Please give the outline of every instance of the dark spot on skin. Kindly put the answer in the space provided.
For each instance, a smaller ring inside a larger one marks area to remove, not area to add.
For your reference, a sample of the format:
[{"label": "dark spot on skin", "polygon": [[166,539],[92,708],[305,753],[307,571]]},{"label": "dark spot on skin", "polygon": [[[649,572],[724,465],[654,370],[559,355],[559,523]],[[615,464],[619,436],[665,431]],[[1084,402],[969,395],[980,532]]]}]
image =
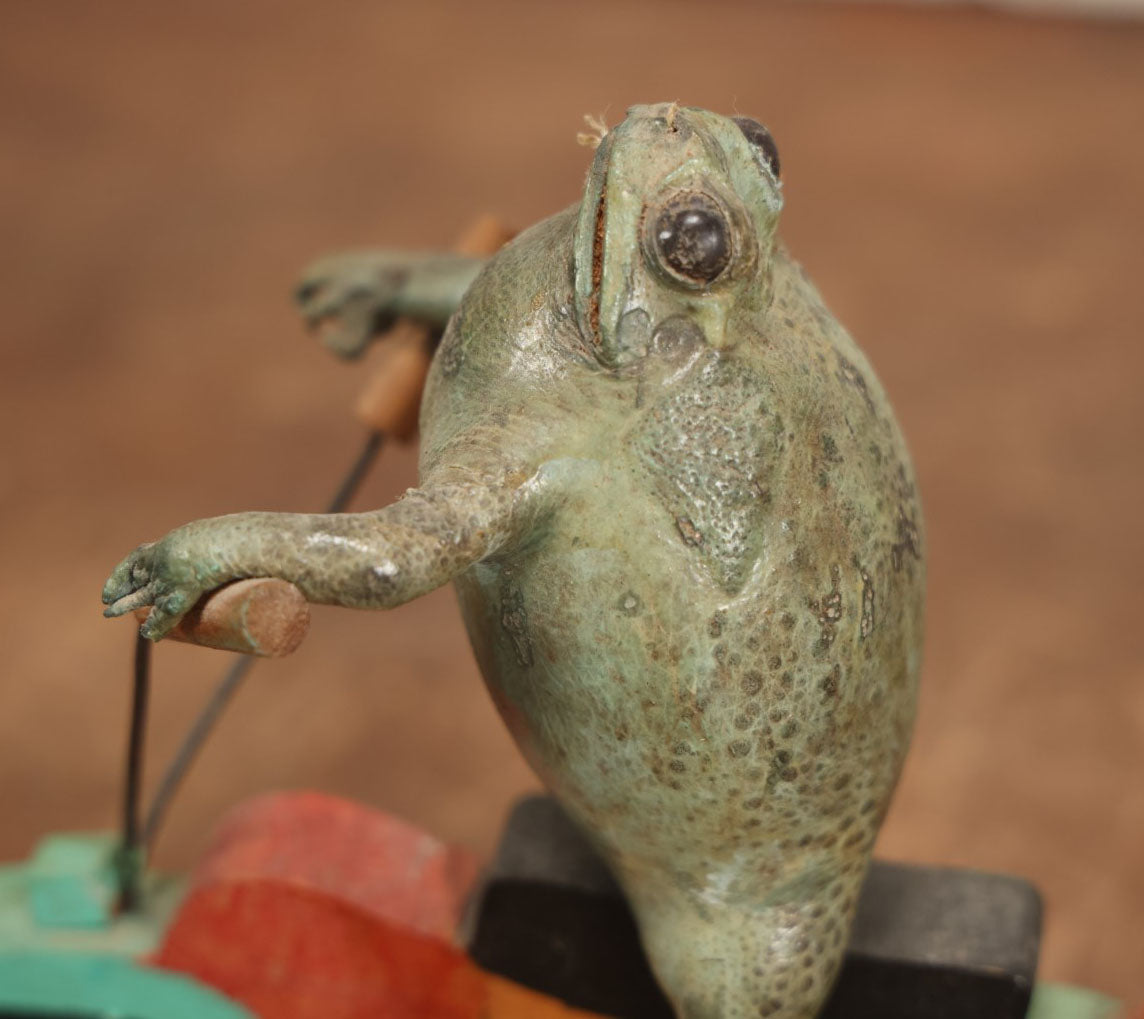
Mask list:
[{"label": "dark spot on skin", "polygon": [[780,624],[784,629],[789,630],[793,629],[796,623],[795,617],[790,612],[784,612],[780,618]]},{"label": "dark spot on skin", "polygon": [[744,802],[743,807],[747,810],[757,810],[763,805],[764,801],[762,797],[754,797]]},{"label": "dark spot on skin", "polygon": [[517,661],[521,666],[528,667],[533,664],[534,657],[527,613],[524,604],[522,592],[508,581],[507,572],[502,589],[501,626],[511,641]]},{"label": "dark spot on skin", "polygon": [[817,612],[820,624],[836,624],[842,617],[842,597],[839,587],[841,572],[838,565],[831,566],[832,586],[831,591],[821,599],[810,603],[812,608]]},{"label": "dark spot on skin", "polygon": [[768,668],[776,672],[782,666],[782,658],[778,655],[771,655],[768,660]]},{"label": "dark spot on skin", "polygon": [[677,773],[681,773],[686,771],[686,766],[684,762],[676,759],[669,762],[669,766],[670,770]]},{"label": "dark spot on skin", "polygon": [[891,547],[891,558],[893,567],[896,572],[901,570],[907,554],[920,561],[921,555],[919,548],[920,540],[917,525],[912,516],[907,514],[905,507],[899,506],[897,526],[897,542]]},{"label": "dark spot on skin", "polygon": [[808,601],[808,605],[815,613],[821,628],[820,635],[812,649],[816,657],[823,657],[830,648],[836,637],[835,627],[843,616],[843,601],[840,589],[841,569],[837,564],[831,566],[832,587],[829,593],[820,599]]},{"label": "dark spot on skin", "polygon": [[749,696],[753,696],[759,693],[763,684],[763,679],[761,675],[755,672],[749,672],[743,679],[741,684],[743,692]]},{"label": "dark spot on skin", "polygon": [[862,594],[862,606],[860,624],[860,635],[864,639],[872,633],[876,622],[875,605],[875,592],[873,582],[868,572],[863,569],[859,572],[863,583]]},{"label": "dark spot on skin", "polygon": [[733,757],[745,757],[749,752],[751,747],[749,742],[744,740],[737,740],[728,745],[728,753]]},{"label": "dark spot on skin", "polygon": [[696,528],[693,522],[688,517],[677,517],[675,522],[678,531],[686,544],[695,547],[702,545],[703,541],[703,536]]},{"label": "dark spot on skin", "polygon": [[448,378],[455,376],[462,366],[464,359],[464,348],[462,334],[464,319],[459,311],[450,326],[446,331],[442,340],[437,356],[443,375]]},{"label": "dark spot on skin", "polygon": [[832,670],[823,679],[820,684],[824,699],[833,698],[837,696],[841,680],[841,665],[835,664]]},{"label": "dark spot on skin", "polygon": [[691,754],[691,749],[688,743],[680,742],[675,745],[672,753],[678,756],[681,755]]},{"label": "dark spot on skin", "polygon": [[825,657],[834,641],[835,635],[832,629],[823,631],[823,632],[812,647],[812,652],[816,658],[820,658]]},{"label": "dark spot on skin", "polygon": [[870,412],[874,412],[875,406],[866,380],[864,376],[855,365],[842,355],[838,355],[839,369],[837,376],[843,383],[856,389],[860,394]]},{"label": "dark spot on skin", "polygon": [[827,433],[823,433],[820,437],[823,458],[829,463],[838,463],[842,462],[842,458],[838,451],[835,439]]},{"label": "dark spot on skin", "polygon": [[708,625],[708,631],[710,636],[714,638],[721,636],[723,628],[725,613],[721,612],[717,612],[712,617]]}]

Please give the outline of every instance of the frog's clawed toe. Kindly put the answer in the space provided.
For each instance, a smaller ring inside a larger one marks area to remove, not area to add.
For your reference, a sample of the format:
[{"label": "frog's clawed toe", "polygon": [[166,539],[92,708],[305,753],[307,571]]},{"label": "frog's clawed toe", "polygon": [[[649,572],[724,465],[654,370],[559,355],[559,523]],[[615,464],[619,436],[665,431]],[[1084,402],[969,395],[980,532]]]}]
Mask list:
[{"label": "frog's clawed toe", "polygon": [[[104,616],[108,618],[118,617],[136,609],[151,604],[154,599],[153,585],[149,584],[144,587],[112,600],[104,611]],[[104,602],[109,602],[105,595]]]}]

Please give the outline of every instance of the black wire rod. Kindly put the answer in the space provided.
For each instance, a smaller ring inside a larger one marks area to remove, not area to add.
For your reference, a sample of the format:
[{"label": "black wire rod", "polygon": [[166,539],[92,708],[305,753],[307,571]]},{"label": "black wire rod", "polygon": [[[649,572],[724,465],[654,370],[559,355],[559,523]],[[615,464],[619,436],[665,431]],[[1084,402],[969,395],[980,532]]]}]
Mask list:
[{"label": "black wire rod", "polygon": [[[137,643],[136,686],[132,714],[132,735],[129,752],[126,785],[123,846],[134,851],[137,845],[149,849],[153,847],[173,799],[222,713],[257,660],[252,656],[242,655],[229,667],[200,711],[161,777],[141,827],[138,823],[138,797],[141,771],[142,717],[146,709],[146,679],[143,686],[142,705],[140,710],[139,655],[149,656],[150,641],[139,637],[140,644],[148,646],[141,652]],[[385,435],[377,430],[369,432],[363,447],[339,485],[325,512],[338,514],[346,509],[384,445]],[[137,723],[141,729],[137,736],[135,731]]]}]

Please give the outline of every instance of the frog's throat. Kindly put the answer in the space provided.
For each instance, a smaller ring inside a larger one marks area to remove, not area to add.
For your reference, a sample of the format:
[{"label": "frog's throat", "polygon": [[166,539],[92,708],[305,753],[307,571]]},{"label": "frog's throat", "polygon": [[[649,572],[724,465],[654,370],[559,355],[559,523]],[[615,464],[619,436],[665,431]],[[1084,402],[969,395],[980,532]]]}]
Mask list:
[{"label": "frog's throat", "polygon": [[576,317],[581,333],[601,360],[610,362],[609,352],[605,350],[600,325],[600,302],[604,260],[604,244],[606,221],[606,189],[613,139],[611,132],[602,139],[589,172],[576,229],[574,247],[574,276]]}]

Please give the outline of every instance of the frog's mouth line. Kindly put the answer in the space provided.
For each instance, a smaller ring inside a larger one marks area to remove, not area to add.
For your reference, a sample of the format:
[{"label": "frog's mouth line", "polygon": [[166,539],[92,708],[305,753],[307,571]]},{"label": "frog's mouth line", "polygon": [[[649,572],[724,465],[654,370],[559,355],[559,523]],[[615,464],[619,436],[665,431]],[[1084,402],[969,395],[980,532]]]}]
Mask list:
[{"label": "frog's mouth line", "polygon": [[613,139],[611,132],[600,143],[586,182],[577,223],[574,250],[575,299],[578,322],[585,342],[598,359],[606,360],[605,339],[601,324],[601,311],[607,227],[607,188]]},{"label": "frog's mouth line", "polygon": [[593,344],[599,350],[602,344],[602,338],[600,334],[600,306],[604,261],[604,247],[606,231],[606,211],[607,202],[605,185],[601,192],[596,208],[592,244],[591,267],[591,291],[589,299],[589,325]]}]

